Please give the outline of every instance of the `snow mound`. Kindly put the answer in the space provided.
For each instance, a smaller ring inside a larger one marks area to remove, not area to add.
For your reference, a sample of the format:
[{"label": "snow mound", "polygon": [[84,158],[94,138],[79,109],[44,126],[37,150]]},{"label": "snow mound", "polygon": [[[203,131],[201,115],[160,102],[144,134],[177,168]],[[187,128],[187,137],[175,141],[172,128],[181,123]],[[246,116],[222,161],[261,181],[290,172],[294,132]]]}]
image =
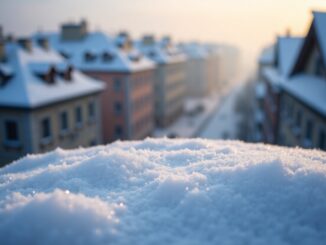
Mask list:
[{"label": "snow mound", "polygon": [[235,141],[215,141],[196,139],[187,140],[147,139],[139,142],[117,142],[113,144],[85,149],[69,150],[58,150],[42,155],[30,155],[0,170],[0,239],[2,244],[196,244],[324,244],[326,237],[326,153],[314,150],[293,149],[257,144],[247,144]]}]

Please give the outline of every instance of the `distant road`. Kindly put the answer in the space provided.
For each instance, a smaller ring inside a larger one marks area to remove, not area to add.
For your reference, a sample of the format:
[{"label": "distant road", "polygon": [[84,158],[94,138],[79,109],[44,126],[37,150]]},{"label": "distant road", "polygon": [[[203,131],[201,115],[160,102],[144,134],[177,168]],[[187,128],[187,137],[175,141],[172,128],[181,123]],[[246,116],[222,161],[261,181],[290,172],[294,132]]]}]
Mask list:
[{"label": "distant road", "polygon": [[237,126],[241,116],[237,114],[235,110],[235,106],[237,98],[240,92],[243,88],[243,84],[239,84],[234,87],[228,94],[224,96],[211,119],[204,128],[198,135],[198,137],[210,139],[237,139],[237,130],[238,132]]}]

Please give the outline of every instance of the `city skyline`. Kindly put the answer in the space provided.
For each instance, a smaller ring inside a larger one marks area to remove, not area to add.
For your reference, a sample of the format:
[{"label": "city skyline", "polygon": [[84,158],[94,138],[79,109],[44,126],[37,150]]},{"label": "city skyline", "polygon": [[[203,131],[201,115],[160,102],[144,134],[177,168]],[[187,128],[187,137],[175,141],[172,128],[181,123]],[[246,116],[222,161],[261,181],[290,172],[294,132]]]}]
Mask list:
[{"label": "city skyline", "polygon": [[83,0],[76,1],[50,0],[45,1],[35,0],[22,1],[18,0],[3,0],[0,12],[0,22],[3,26],[5,33],[9,32],[15,35],[28,35],[39,30],[58,30],[61,23],[68,21],[78,21],[82,18],[88,19],[91,30],[102,30],[109,33],[126,30],[137,38],[146,33],[153,33],[158,36],[170,35],[177,41],[185,41],[194,40],[212,42],[228,43],[237,46],[242,51],[243,63],[247,64],[246,70],[254,68],[256,58],[263,47],[274,42],[277,35],[284,35],[288,29],[294,35],[304,35],[312,19],[312,10],[326,10],[326,3],[322,0],[305,1],[301,0],[290,0],[285,2],[277,1],[263,1],[253,0],[245,1],[232,0],[228,1],[210,0],[205,1],[191,0],[172,1],[140,0],[131,3],[127,0],[113,1],[96,0],[91,2]]}]

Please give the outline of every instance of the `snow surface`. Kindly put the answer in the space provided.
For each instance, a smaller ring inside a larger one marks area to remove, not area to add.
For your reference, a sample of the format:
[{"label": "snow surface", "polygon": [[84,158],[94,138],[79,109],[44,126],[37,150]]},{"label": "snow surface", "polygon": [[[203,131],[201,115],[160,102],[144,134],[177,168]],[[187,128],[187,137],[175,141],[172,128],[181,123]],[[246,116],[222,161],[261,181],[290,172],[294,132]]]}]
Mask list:
[{"label": "snow surface", "polygon": [[28,156],[0,170],[0,239],[2,244],[315,244],[325,244],[326,236],[326,153],[320,151],[284,148],[259,144],[247,144],[235,141],[213,141],[198,139],[185,140],[147,139],[139,142],[117,142],[111,145],[66,151],[59,149],[43,155],[34,155]]}]

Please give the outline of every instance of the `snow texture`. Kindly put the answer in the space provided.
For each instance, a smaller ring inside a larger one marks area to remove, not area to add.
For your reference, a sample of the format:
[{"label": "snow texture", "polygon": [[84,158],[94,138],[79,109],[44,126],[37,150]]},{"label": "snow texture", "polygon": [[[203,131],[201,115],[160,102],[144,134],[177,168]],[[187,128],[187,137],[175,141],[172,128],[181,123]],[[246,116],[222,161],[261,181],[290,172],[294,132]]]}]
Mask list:
[{"label": "snow texture", "polygon": [[326,236],[326,154],[322,151],[284,148],[259,144],[247,144],[235,141],[214,141],[198,139],[186,140],[148,139],[140,142],[117,142],[110,145],[86,149],[68,150],[59,149],[43,155],[30,155],[0,170],[0,239],[2,244],[315,244],[325,244]]}]

